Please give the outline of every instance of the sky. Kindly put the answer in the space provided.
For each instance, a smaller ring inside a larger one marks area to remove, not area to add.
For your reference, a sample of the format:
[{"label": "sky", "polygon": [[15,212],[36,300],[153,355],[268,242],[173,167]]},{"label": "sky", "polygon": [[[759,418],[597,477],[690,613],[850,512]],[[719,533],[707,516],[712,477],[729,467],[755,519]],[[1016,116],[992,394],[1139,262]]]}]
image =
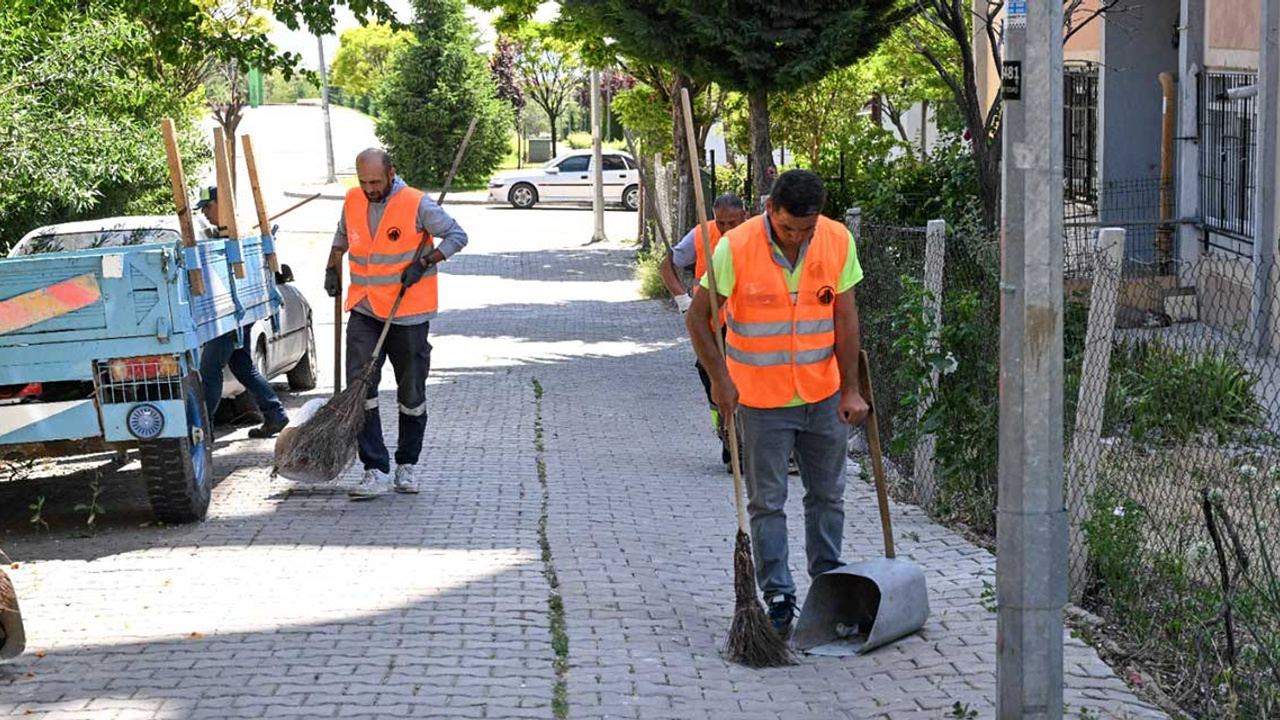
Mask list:
[{"label": "sky", "polygon": [[[302,56],[304,66],[313,70],[319,69],[318,47],[315,37],[304,30],[292,31],[273,20],[273,30],[269,37],[281,51],[297,53]],[[485,12],[468,5],[467,12],[479,31],[483,51],[488,52],[496,36],[493,26],[493,19],[496,13]],[[349,9],[343,7],[338,10],[337,33],[324,37],[324,49],[326,62],[331,63],[338,44],[338,36],[344,30],[359,26]],[[412,21],[411,0],[386,0],[402,23]],[[549,20],[555,16],[555,3],[545,1],[535,17],[540,20]]]}]

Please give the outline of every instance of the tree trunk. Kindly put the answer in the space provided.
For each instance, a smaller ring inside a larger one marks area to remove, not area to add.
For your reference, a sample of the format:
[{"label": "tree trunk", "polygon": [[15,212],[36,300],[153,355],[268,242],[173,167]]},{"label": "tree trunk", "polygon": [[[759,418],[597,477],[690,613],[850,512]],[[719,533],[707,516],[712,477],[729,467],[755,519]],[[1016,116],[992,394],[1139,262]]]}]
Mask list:
[{"label": "tree trunk", "polygon": [[697,181],[690,175],[690,169],[687,136],[683,119],[683,90],[689,87],[688,79],[676,72],[672,85],[672,115],[675,169],[677,181],[677,202],[672,231],[674,235],[681,236],[696,223],[696,198],[694,194],[692,182]]},{"label": "tree trunk", "polygon": [[551,142],[551,158],[553,159],[558,156],[557,149],[557,117],[548,112],[548,117],[550,126]]},{"label": "tree trunk", "polygon": [[973,147],[973,154],[978,174],[983,226],[986,231],[993,233],[997,230],[1001,212],[1001,160],[1002,150],[1001,129],[997,129],[994,137],[989,145],[985,142],[985,138],[974,138]]},{"label": "tree trunk", "polygon": [[757,205],[761,204],[760,199],[769,194],[776,172],[772,154],[773,149],[770,134],[770,117],[768,103],[768,91],[761,89],[754,89],[748,93],[752,157],[751,162],[753,167]]}]

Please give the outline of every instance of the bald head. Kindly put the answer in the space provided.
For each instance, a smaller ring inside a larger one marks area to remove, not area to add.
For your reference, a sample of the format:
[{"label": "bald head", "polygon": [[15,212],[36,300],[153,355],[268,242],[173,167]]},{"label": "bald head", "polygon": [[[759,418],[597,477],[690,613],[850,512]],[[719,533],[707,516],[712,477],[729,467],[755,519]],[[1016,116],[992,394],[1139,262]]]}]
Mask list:
[{"label": "bald head", "polygon": [[385,202],[395,178],[395,170],[388,153],[380,148],[368,148],[357,155],[356,162],[357,175],[362,190],[370,202]]}]

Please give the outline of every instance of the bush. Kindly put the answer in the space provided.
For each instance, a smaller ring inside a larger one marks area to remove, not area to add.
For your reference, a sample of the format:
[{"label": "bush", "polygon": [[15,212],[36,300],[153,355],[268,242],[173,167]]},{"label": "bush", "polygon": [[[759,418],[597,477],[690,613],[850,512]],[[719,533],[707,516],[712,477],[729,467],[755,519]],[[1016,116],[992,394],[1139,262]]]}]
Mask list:
[{"label": "bush", "polygon": [[578,131],[569,133],[565,141],[569,148],[575,150],[591,149],[592,145],[592,135],[588,132]]},{"label": "bush", "polygon": [[640,285],[639,291],[641,296],[646,299],[664,299],[670,296],[658,267],[665,256],[665,249],[655,249],[649,252],[641,252],[637,254],[637,261],[635,276]]}]

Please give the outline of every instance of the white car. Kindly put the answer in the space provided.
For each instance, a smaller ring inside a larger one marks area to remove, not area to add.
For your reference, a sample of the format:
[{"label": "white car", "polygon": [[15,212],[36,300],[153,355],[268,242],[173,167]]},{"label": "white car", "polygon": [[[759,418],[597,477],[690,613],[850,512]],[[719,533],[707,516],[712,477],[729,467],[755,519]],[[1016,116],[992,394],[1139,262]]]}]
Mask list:
[{"label": "white car", "polygon": [[[536,169],[506,173],[493,178],[489,185],[489,200],[498,203],[509,203],[516,208],[527,209],[539,203],[592,203],[592,150],[578,150],[559,157]],[[606,203],[623,205],[627,210],[636,211],[639,206],[639,182],[636,162],[628,153],[607,149],[602,156],[604,195]]]},{"label": "white car", "polygon": [[[315,388],[318,370],[311,307],[300,291],[291,284],[294,278],[289,265],[281,265],[281,272],[277,274],[277,285],[282,301],[277,328],[269,317],[259,321],[252,326],[249,334],[253,359],[259,370],[268,380],[285,374],[292,390],[309,390]],[[158,243],[181,243],[181,235],[176,215],[160,216],[132,216],[66,223],[37,228],[22,238],[9,252],[10,257],[96,248]],[[235,415],[254,411],[254,406],[244,389],[227,369],[224,373],[223,398],[238,400],[235,404],[223,403],[234,408]],[[199,214],[193,214],[199,236],[207,224]]]}]

